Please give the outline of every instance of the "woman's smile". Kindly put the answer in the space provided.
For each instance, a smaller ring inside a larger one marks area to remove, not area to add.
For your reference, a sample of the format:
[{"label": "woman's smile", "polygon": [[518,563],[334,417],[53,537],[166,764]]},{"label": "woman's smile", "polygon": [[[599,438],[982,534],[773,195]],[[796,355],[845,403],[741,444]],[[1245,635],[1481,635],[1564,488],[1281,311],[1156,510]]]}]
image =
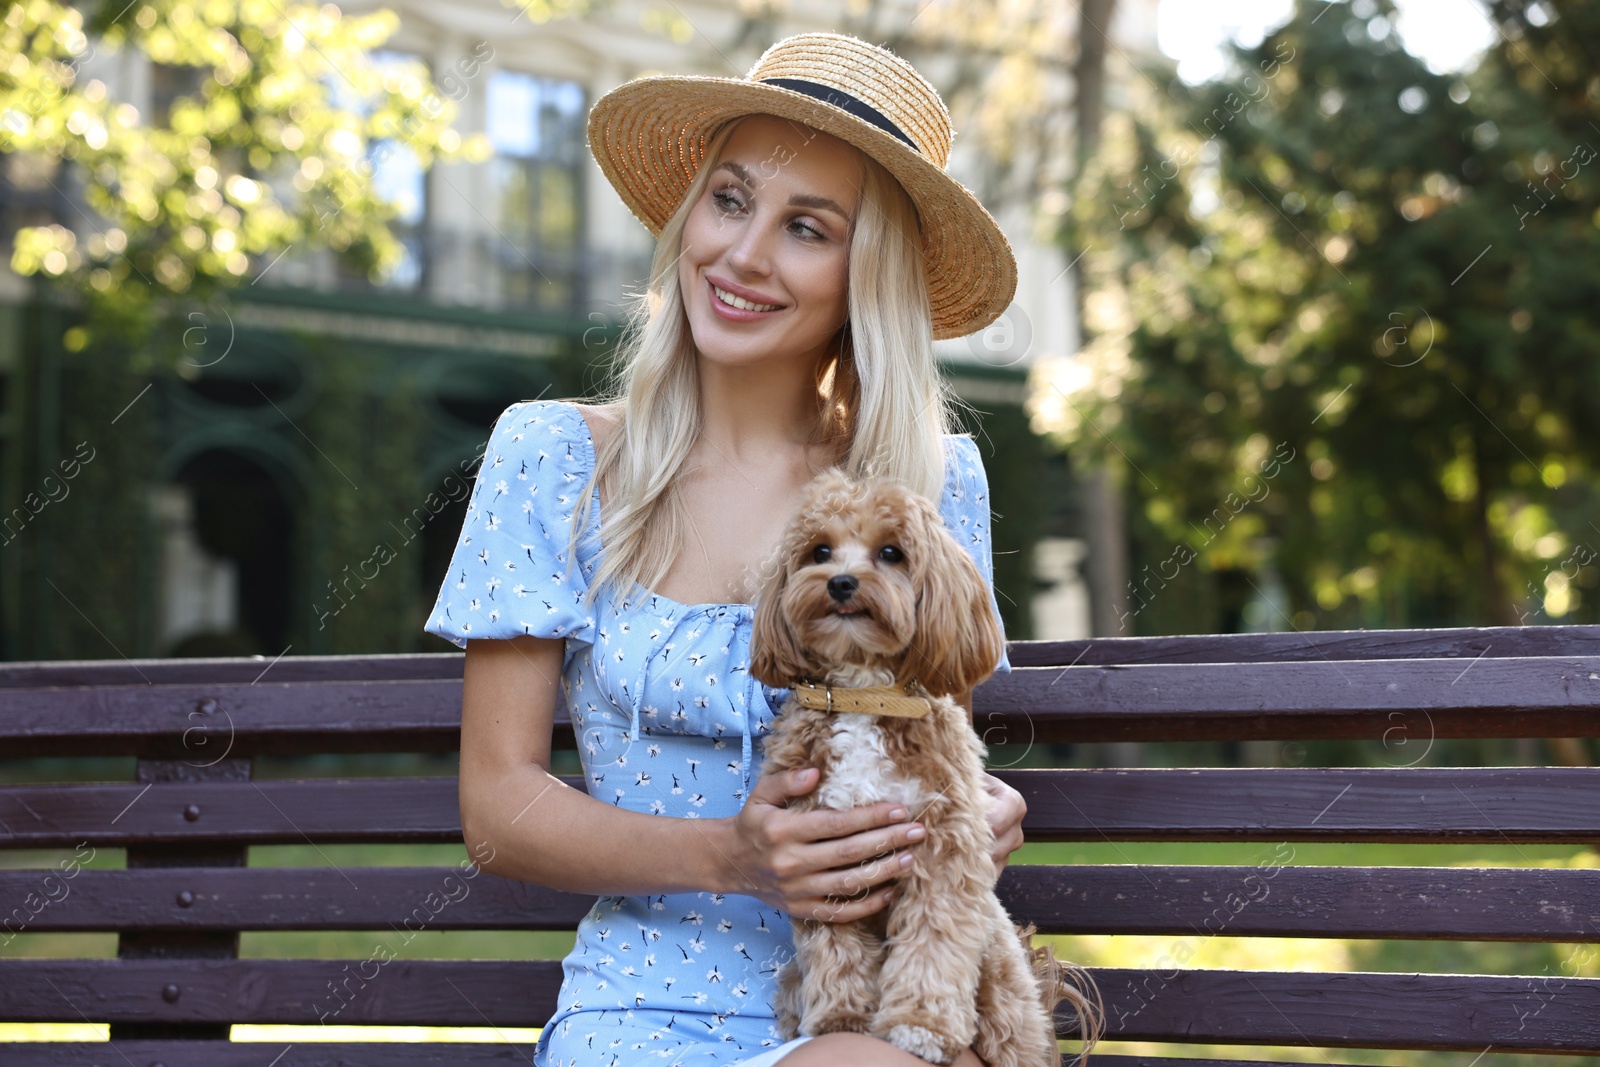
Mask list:
[{"label": "woman's smile", "polygon": [[731,321],[744,322],[762,320],[783,310],[785,306],[781,304],[760,303],[736,294],[720,286],[716,282],[708,280],[708,290],[713,310],[722,317]]}]

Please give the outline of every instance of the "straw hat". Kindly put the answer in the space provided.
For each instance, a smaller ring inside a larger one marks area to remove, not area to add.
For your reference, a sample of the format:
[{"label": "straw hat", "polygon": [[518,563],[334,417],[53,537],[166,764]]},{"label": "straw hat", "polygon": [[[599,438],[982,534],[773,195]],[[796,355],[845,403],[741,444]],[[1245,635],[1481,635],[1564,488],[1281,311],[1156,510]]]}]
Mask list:
[{"label": "straw hat", "polygon": [[904,59],[850,35],[808,32],[783,39],[766,50],[745,78],[658,76],[633,79],[603,96],[591,109],[587,125],[589,147],[601,169],[633,213],[657,236],[680,204],[704,156],[709,138],[726,120],[754,113],[797,120],[856,146],[895,175],[915,203],[920,220],[935,339],[967,335],[994,322],[1012,301],[1017,279],[1015,259],[1005,235],[974,195],[945,172],[954,133],[949,113],[935,88]]}]

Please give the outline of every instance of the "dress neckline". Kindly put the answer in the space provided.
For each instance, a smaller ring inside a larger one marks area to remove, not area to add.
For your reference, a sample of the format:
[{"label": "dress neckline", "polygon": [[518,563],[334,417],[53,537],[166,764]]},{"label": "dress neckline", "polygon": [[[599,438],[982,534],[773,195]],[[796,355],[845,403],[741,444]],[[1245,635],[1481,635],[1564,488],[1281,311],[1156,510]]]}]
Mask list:
[{"label": "dress neckline", "polygon": [[[675,612],[711,612],[731,610],[743,615],[754,613],[754,604],[741,602],[687,604],[646,589],[640,598],[660,602]],[[592,475],[597,465],[597,450],[592,433],[582,412],[573,402],[561,400],[553,400],[548,402],[569,410],[581,432],[579,436],[587,451],[586,474]],[[598,486],[596,486],[593,508],[594,521],[591,525],[598,544],[600,524],[603,518]]]}]

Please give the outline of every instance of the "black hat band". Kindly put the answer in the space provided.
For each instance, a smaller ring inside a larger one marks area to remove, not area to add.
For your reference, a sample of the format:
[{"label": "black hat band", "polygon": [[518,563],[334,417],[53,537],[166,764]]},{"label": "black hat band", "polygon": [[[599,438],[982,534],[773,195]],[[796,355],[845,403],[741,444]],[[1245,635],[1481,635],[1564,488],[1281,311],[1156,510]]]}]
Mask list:
[{"label": "black hat band", "polygon": [[922,150],[887,117],[867,103],[841,89],[804,79],[786,78],[764,78],[757,81],[799,92],[840,109],[892,135],[920,154]]}]

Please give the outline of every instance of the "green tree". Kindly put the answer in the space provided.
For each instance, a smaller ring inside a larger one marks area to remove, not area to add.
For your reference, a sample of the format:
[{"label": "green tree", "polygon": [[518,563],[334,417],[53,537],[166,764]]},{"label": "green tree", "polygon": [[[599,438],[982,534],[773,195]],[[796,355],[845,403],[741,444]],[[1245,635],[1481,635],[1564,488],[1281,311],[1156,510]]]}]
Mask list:
[{"label": "green tree", "polygon": [[1253,48],[1235,48],[1228,75],[1190,88],[1165,71],[1146,72],[1165,90],[1108,119],[1102,148],[1077,180],[1065,241],[1085,253],[1087,346],[1060,405],[1060,432],[1078,455],[1115,469],[1128,501],[1133,557],[1128,632],[1211,630],[1240,590],[1257,597],[1270,570],[1281,574],[1289,608],[1261,628],[1491,624],[1598,618],[1595,490],[1600,453],[1600,373],[1594,300],[1600,288],[1600,8],[1577,2],[1495,3],[1498,45],[1467,75],[1435,75],[1400,46],[1387,0],[1299,4],[1290,21]]},{"label": "green tree", "polygon": [[[0,9],[0,149],[27,158],[74,208],[52,223],[21,228],[10,261],[17,272],[57,280],[85,297],[89,322],[68,332],[68,348],[82,349],[96,332],[123,342],[143,334],[178,301],[209,298],[264,268],[285,249],[333,248],[359,268],[379,276],[397,264],[403,250],[387,226],[395,211],[373,187],[374,166],[388,153],[408,148],[425,168],[436,158],[481,158],[487,147],[479,137],[467,144],[450,126],[456,103],[436,87],[423,63],[377,65],[371,57],[399,25],[391,11],[348,18],[335,7],[253,0],[141,0],[71,5],[43,0],[15,0]],[[143,114],[88,73],[99,56],[126,50],[142,52],[169,91],[155,93],[155,114]]]}]

